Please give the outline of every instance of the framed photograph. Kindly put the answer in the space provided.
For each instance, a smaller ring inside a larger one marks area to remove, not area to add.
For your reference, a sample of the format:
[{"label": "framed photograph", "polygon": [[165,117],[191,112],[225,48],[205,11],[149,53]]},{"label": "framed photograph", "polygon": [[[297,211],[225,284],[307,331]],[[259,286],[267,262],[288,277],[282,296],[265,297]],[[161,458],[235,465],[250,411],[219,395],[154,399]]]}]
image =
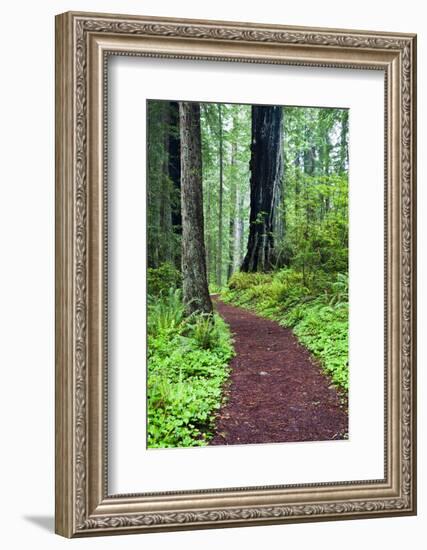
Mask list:
[{"label": "framed photograph", "polygon": [[69,537],[407,515],[416,514],[416,336],[415,131],[416,109],[416,36],[407,34],[67,12],[56,17],[56,533]]}]

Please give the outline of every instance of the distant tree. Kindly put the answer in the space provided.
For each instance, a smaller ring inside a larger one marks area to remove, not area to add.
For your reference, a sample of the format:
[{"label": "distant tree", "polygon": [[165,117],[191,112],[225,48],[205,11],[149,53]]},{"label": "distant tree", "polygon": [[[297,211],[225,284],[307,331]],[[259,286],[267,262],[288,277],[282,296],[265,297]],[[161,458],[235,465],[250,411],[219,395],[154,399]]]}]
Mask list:
[{"label": "distant tree", "polygon": [[180,235],[182,231],[181,206],[180,202],[181,174],[180,145],[179,114],[179,102],[169,102],[169,113],[170,118],[169,123],[168,148],[168,159],[169,163],[168,168],[169,177],[173,185],[173,196],[172,223],[176,234]]},{"label": "distant tree", "polygon": [[158,267],[165,262],[171,262],[173,258],[172,203],[171,184],[168,172],[168,164],[169,160],[168,149],[169,125],[169,103],[164,101],[149,101],[148,106],[148,144],[147,148],[148,170],[148,261],[149,267]]},{"label": "distant tree", "polygon": [[219,153],[219,205],[218,228],[218,238],[217,261],[217,284],[220,288],[222,285],[222,267],[223,227],[223,206],[224,184],[223,147],[224,149],[223,136],[222,105],[218,103],[218,131]]},{"label": "distant tree", "polygon": [[341,112],[341,131],[340,144],[339,163],[340,161],[339,172],[344,173],[348,164],[348,127],[349,129],[348,122],[348,110],[344,108]]},{"label": "distant tree", "polygon": [[237,215],[238,217],[237,196],[237,183],[234,177],[234,171],[236,163],[236,157],[237,145],[234,140],[231,145],[230,175],[231,174],[229,189],[230,187],[229,200],[229,259],[227,269],[227,280],[230,278],[234,270],[235,243],[236,231],[236,226],[238,223]]}]

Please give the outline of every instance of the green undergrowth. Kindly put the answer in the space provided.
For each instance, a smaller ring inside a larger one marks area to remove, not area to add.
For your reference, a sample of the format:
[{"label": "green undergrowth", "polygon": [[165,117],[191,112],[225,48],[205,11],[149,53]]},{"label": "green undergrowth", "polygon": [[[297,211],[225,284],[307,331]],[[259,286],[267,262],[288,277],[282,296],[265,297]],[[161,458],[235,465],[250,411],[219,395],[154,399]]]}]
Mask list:
[{"label": "green undergrowth", "polygon": [[321,271],[314,272],[308,277],[293,269],[283,269],[271,274],[255,273],[236,273],[231,277],[227,289],[220,294],[223,301],[252,310],[260,315],[277,321],[282,326],[291,328],[302,344],[306,346],[319,361],[322,367],[336,385],[344,390],[348,390],[349,379],[348,368],[348,278],[347,274],[338,273],[332,277]]},{"label": "green undergrowth", "polygon": [[204,446],[208,443],[213,434],[214,418],[223,401],[223,386],[229,375],[229,362],[234,353],[229,328],[218,315],[209,316],[197,315],[185,317],[180,290],[172,287],[167,292],[163,291],[158,295],[149,297],[148,312],[148,376],[147,380],[148,410],[148,448]]}]

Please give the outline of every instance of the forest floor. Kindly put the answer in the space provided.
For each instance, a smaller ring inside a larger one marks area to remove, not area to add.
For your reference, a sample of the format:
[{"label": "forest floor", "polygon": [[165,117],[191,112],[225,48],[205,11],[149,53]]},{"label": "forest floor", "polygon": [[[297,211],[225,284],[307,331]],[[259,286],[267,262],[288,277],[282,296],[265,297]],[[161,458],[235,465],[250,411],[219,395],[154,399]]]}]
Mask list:
[{"label": "forest floor", "polygon": [[220,302],[217,296],[212,296],[216,310],[229,325],[234,338],[235,356],[230,363],[231,373],[225,390],[226,400],[217,417],[215,434],[209,445],[220,445],[331,440],[346,439],[348,431],[348,409],[346,396],[335,388],[307,349],[302,346],[290,329],[281,327],[275,322],[258,316],[246,310]]}]

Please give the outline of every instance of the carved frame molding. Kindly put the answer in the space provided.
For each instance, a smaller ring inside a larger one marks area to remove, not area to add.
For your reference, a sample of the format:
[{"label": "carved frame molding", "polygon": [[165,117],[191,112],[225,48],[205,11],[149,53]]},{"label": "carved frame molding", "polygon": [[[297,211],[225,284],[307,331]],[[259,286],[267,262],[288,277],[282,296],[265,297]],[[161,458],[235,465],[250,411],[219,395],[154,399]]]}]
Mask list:
[{"label": "carved frame molding", "polygon": [[[67,537],[135,532],[199,528],[414,514],[416,506],[415,352],[415,267],[415,115],[416,39],[414,35],[323,29],[311,29],[226,22],[184,20],[68,12],[56,17],[56,436],[56,532]],[[107,434],[105,309],[106,295],[104,272],[106,259],[105,241],[106,121],[106,60],[109,55],[133,55],[257,63],[280,63],[327,67],[367,68],[385,71],[386,261],[387,286],[386,337],[386,421],[385,480],[274,487],[256,487],[133,495],[108,495],[106,442]]]}]

